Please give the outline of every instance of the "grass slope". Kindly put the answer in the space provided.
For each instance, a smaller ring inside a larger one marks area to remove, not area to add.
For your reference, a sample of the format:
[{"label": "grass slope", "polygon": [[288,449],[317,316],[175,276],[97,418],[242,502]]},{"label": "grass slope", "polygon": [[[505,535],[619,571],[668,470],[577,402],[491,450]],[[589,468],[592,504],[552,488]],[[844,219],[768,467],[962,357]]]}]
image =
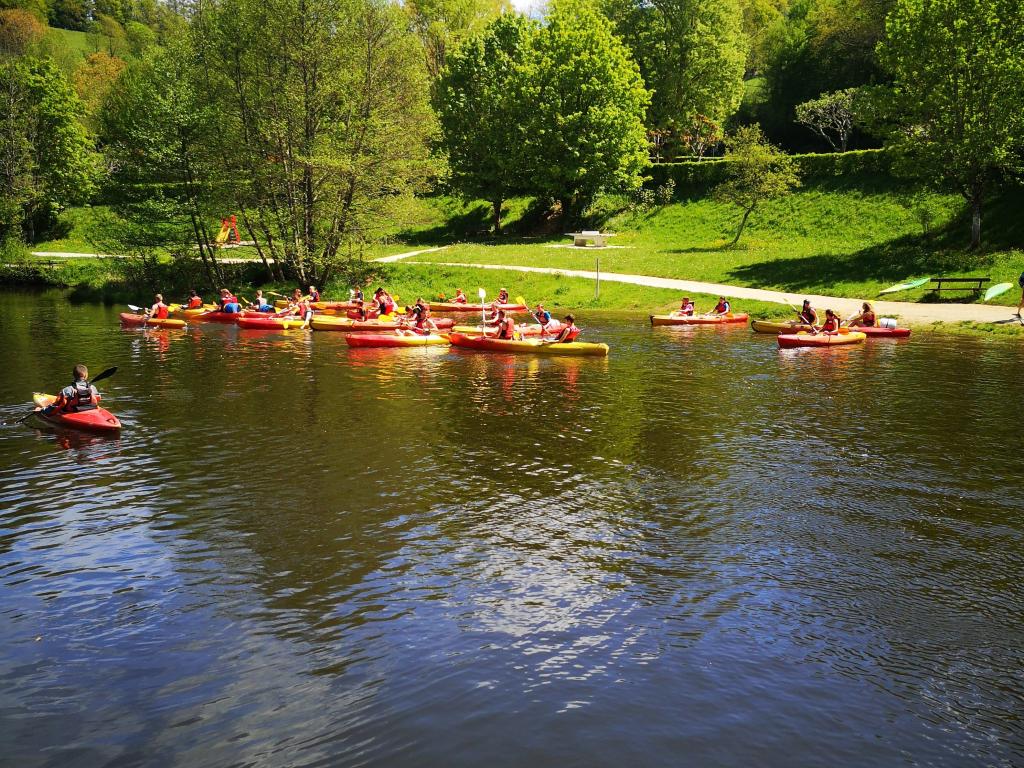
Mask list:
[{"label": "grass slope", "polygon": [[[1008,193],[987,207],[985,222],[986,247],[976,254],[963,248],[968,233],[961,197],[934,193],[918,193],[934,215],[932,235],[925,237],[912,211],[903,205],[908,193],[892,185],[855,183],[834,180],[813,184],[756,211],[737,248],[727,247],[739,218],[735,208],[709,199],[684,201],[643,214],[625,213],[612,217],[602,229],[618,232],[612,243],[625,248],[594,251],[550,247],[568,243],[563,233],[539,239],[509,238],[458,244],[423,260],[592,269],[599,255],[602,271],[632,273],[774,289],[870,298],[886,287],[914,276],[986,275],[996,282],[1015,282],[1024,267],[1024,254],[1017,247],[1024,238],[1024,223],[1016,213],[1024,197],[1020,190]],[[906,300],[925,299],[925,289],[894,297]],[[434,243],[436,231],[409,234],[412,240],[425,236]],[[999,301],[1016,304],[1013,291]]]}]

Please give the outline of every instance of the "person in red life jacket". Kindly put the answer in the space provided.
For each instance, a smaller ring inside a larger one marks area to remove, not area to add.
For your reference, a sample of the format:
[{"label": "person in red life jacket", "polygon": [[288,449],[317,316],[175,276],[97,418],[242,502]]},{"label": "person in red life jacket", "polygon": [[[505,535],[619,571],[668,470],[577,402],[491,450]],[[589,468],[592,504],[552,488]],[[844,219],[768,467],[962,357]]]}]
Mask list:
[{"label": "person in red life jacket", "polygon": [[695,306],[692,300],[688,297],[684,297],[681,302],[680,307],[674,314],[681,316],[692,317],[695,313]]},{"label": "person in red life jacket", "polygon": [[453,303],[464,304],[468,302],[467,298],[461,288],[457,288],[454,296],[452,300]]},{"label": "person in red life jacket", "polygon": [[309,288],[308,294],[310,302],[320,302],[320,294],[314,285],[310,285]]},{"label": "person in red life jacket", "polygon": [[397,307],[395,300],[390,296],[386,290],[382,288],[378,288],[374,294],[374,301],[377,305],[378,315],[392,314]]},{"label": "person in red life jacket", "polygon": [[162,294],[155,294],[155,302],[146,312],[147,319],[151,318],[158,319],[166,319],[169,314],[169,308],[163,301]]},{"label": "person in red life jacket", "polygon": [[430,309],[424,304],[418,303],[410,308],[413,318],[413,327],[416,332],[421,335],[427,335],[438,330],[438,327],[430,317]]},{"label": "person in red life jacket", "polygon": [[573,314],[567,314],[564,319],[563,327],[558,336],[553,343],[571,343],[577,338],[581,331],[575,324],[575,319]]},{"label": "person in red life jacket", "polygon": [[189,293],[189,297],[186,304],[186,308],[191,309],[199,309],[203,307],[203,300],[193,288]]},{"label": "person in red life jacket", "polygon": [[821,333],[828,335],[835,335],[839,333],[840,325],[840,320],[838,315],[830,309],[826,309],[825,313],[826,317],[825,321],[821,327],[812,329],[813,334]]},{"label": "person in red life jacket", "polygon": [[223,288],[220,293],[220,311],[227,313],[239,313],[241,308],[237,298],[227,289]]},{"label": "person in red life jacket", "polygon": [[511,314],[499,309],[493,321],[489,322],[488,325],[495,327],[497,331],[495,338],[502,340],[513,340],[516,335],[516,326],[514,316]]},{"label": "person in red life jacket", "polygon": [[864,301],[861,312],[850,319],[847,324],[848,326],[855,327],[859,326],[864,327],[875,327],[877,320],[875,313],[870,303]]},{"label": "person in red life jacket", "polygon": [[504,305],[509,303],[509,293],[506,288],[501,288],[498,293],[497,299],[497,303]]},{"label": "person in red life jacket", "polygon": [[797,323],[812,326],[816,326],[818,321],[818,316],[815,310],[811,307],[810,300],[805,299],[803,302],[802,309],[798,312],[797,319]]},{"label": "person in red life jacket", "polygon": [[719,297],[718,302],[713,310],[708,314],[720,316],[732,313],[731,312],[731,304],[723,297]]},{"label": "person in red life jacket", "polygon": [[88,380],[88,368],[82,364],[77,364],[73,370],[73,383],[69,386],[62,389],[54,403],[45,410],[48,412],[56,408],[64,412],[74,412],[95,409],[100,401],[100,396],[96,388]]}]

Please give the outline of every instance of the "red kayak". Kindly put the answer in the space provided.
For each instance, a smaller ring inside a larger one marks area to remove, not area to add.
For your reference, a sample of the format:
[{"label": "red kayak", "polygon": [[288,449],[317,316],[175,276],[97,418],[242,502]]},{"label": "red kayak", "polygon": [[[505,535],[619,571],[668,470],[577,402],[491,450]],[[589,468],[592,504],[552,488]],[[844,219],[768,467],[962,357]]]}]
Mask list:
[{"label": "red kayak", "polygon": [[55,409],[47,413],[44,409],[53,404],[56,400],[56,396],[36,393],[32,398],[37,407],[34,413],[39,418],[47,422],[58,426],[93,432],[114,432],[121,429],[121,423],[113,414],[101,407],[83,411],[71,412],[65,412]]},{"label": "red kayak", "polygon": [[287,317],[276,317],[254,312],[252,317],[244,314],[238,318],[237,323],[238,327],[243,329],[258,330],[283,330],[301,328],[304,323],[303,319],[295,316]]},{"label": "red kayak", "polygon": [[149,318],[145,315],[126,313],[120,313],[120,321],[123,326],[130,327],[176,328],[184,328],[186,325],[186,321],[179,318]]},{"label": "red kayak", "polygon": [[218,310],[214,310],[191,316],[190,319],[195,322],[216,322],[232,324],[237,323],[242,313],[229,313]]},{"label": "red kayak", "polygon": [[849,329],[855,331],[863,333],[870,338],[908,338],[911,334],[911,329],[907,328],[866,327],[856,326]]}]

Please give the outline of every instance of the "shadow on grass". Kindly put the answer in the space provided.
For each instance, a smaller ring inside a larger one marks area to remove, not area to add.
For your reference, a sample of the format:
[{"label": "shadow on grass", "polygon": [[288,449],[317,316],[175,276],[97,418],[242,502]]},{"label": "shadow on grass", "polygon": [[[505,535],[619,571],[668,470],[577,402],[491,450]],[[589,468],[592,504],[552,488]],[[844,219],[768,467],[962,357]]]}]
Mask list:
[{"label": "shadow on grass", "polygon": [[[985,211],[982,247],[976,251],[966,249],[970,228],[969,215],[966,209],[928,238],[918,235],[908,235],[845,255],[819,255],[787,259],[779,259],[741,266],[730,271],[730,275],[751,285],[783,285],[793,290],[809,289],[846,282],[874,281],[892,283],[919,276],[955,276],[981,272],[993,265],[996,253],[1020,247],[1024,233],[1024,223],[1017,212],[1024,196],[1020,190],[1011,190],[991,202]],[[944,293],[941,302],[972,302],[977,297],[972,294],[952,295]],[[928,294],[923,301],[940,301],[934,294]]]}]

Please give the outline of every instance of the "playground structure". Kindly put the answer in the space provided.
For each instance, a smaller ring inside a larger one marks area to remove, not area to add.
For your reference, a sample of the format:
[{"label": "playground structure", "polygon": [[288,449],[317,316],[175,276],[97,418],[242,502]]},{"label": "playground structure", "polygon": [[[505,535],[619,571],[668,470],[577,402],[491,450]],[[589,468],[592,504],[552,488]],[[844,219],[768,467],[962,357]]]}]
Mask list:
[{"label": "playground structure", "polygon": [[216,247],[237,246],[241,244],[237,226],[237,222],[235,214],[221,220],[221,228],[215,239]]}]

